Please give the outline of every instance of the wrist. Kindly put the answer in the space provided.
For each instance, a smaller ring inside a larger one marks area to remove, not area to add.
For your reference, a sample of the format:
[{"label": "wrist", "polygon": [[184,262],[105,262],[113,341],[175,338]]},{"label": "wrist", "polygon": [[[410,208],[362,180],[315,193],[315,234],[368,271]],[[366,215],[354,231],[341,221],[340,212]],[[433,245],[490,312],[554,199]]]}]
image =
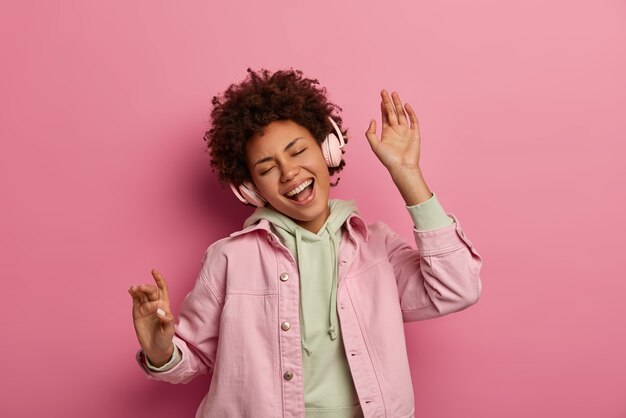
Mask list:
[{"label": "wrist", "polygon": [[413,206],[424,202],[430,199],[433,195],[425,181],[422,173],[419,167],[414,168],[401,168],[390,172],[392,179],[402,196],[407,206]]},{"label": "wrist", "polygon": [[392,179],[396,184],[401,183],[413,183],[423,181],[424,177],[420,167],[418,166],[398,166],[400,167],[388,168],[389,173]]},{"label": "wrist", "polygon": [[167,350],[163,351],[156,351],[150,350],[148,351],[144,350],[147,359],[151,365],[158,368],[164,365],[170,361],[174,353],[174,344],[172,343]]}]

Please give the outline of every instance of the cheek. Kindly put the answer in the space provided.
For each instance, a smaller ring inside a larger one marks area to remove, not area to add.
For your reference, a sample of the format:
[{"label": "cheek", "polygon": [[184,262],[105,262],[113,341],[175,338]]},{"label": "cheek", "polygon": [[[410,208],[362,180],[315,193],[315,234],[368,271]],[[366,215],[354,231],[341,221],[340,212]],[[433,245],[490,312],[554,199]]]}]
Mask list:
[{"label": "cheek", "polygon": [[252,180],[256,187],[262,192],[267,190],[267,183],[264,179],[263,177],[257,176],[252,176]]},{"label": "cheek", "polygon": [[276,180],[272,179],[274,170],[271,172],[263,176],[252,176],[252,180],[259,191],[267,197],[276,192]]},{"label": "cheek", "polygon": [[321,149],[318,148],[314,155],[312,152],[311,158],[307,162],[307,166],[313,168],[320,173],[327,172],[329,171],[322,153]]}]

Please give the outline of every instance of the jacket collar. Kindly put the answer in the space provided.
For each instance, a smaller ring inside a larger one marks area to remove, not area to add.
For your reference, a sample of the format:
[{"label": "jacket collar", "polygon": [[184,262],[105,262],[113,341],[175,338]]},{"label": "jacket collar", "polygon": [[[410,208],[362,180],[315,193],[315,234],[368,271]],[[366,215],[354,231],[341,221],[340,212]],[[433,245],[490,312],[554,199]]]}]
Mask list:
[{"label": "jacket collar", "polygon": [[369,237],[369,232],[366,223],[358,212],[353,212],[346,221],[348,225],[348,230],[351,235],[358,234],[360,238],[367,242]]},{"label": "jacket collar", "polygon": [[[348,231],[351,236],[355,234],[359,235],[361,239],[363,239],[366,243],[369,237],[369,232],[366,224],[360,214],[356,212],[353,212],[346,221],[348,227]],[[270,226],[270,222],[266,219],[261,219],[260,221],[241,230],[231,233],[229,237],[234,237],[252,232],[257,230],[262,231],[267,234],[272,234]]]},{"label": "jacket collar", "polygon": [[261,219],[261,220],[241,230],[231,233],[229,237],[234,237],[252,232],[258,230],[264,231],[269,233],[271,232],[270,227],[270,222],[266,219]]}]

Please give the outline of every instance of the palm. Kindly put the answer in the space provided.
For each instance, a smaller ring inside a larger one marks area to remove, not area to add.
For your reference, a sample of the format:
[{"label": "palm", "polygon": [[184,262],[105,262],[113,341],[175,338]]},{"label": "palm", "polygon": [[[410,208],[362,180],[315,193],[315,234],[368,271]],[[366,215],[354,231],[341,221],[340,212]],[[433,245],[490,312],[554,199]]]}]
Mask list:
[{"label": "palm", "polygon": [[160,301],[143,303],[138,306],[133,308],[133,318],[135,325],[137,335],[141,345],[149,349],[167,349],[171,343],[171,337],[168,332],[164,328],[156,313]]}]

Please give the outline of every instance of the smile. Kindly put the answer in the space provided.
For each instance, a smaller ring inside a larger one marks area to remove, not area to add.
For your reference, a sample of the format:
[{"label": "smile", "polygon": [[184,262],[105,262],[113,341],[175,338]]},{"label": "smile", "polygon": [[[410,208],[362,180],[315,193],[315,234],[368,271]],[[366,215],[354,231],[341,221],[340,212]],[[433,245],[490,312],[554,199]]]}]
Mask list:
[{"label": "smile", "polygon": [[305,181],[295,188],[285,194],[287,197],[291,197],[301,192],[307,187],[313,183],[313,179],[310,179]]}]

